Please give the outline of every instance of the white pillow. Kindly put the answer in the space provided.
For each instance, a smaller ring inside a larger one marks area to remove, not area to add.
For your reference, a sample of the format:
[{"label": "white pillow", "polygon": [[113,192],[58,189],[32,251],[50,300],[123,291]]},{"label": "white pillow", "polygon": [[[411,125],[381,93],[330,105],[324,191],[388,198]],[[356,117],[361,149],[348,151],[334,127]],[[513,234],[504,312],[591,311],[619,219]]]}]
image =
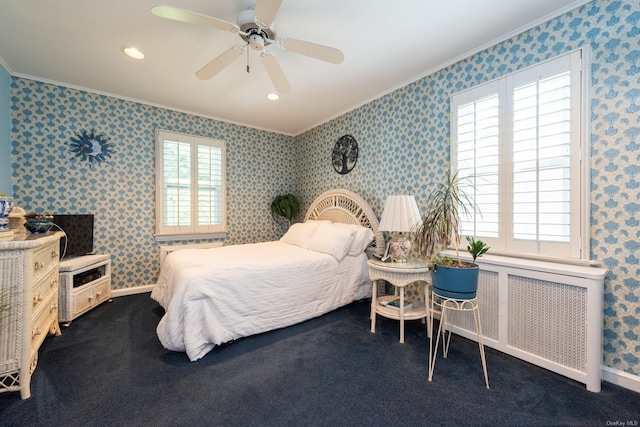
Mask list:
[{"label": "white pillow", "polygon": [[374,238],[374,233],[370,228],[355,224],[335,223],[332,225],[345,228],[355,230],[354,240],[347,254],[351,256],[356,256],[364,252],[370,244]]},{"label": "white pillow", "polygon": [[357,230],[343,227],[335,227],[335,224],[329,224],[325,223],[320,225],[314,233],[312,238],[308,244],[308,249],[332,255],[337,261],[341,261],[347,254],[353,242]]},{"label": "white pillow", "polygon": [[308,247],[308,243],[313,237],[314,233],[320,225],[324,223],[328,224],[332,221],[324,220],[315,221],[311,220],[303,223],[295,223],[291,225],[286,233],[280,240],[281,242],[306,248]]}]

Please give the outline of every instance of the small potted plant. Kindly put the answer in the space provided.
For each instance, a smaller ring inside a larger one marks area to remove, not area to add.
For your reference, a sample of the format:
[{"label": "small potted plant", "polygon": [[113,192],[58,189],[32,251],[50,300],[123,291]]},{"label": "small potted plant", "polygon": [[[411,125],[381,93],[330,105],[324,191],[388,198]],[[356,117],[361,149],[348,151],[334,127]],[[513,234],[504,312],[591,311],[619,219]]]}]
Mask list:
[{"label": "small potted plant", "polygon": [[490,248],[485,243],[480,240],[476,240],[473,236],[467,236],[466,238],[468,242],[467,251],[471,254],[474,264],[476,259],[483,256]]},{"label": "small potted plant", "polygon": [[[479,268],[475,262],[476,258],[482,256],[489,248],[481,241],[468,236],[469,245],[467,247],[473,258],[473,263],[460,260],[460,213],[464,215],[477,211],[477,207],[466,194],[460,190],[460,182],[456,172],[453,176],[449,174],[446,181],[433,190],[428,199],[427,212],[420,223],[416,234],[419,248],[421,252],[427,259],[433,261],[432,270],[432,284],[439,294],[446,297],[461,299],[470,299],[475,298],[478,284]],[[439,251],[453,244],[456,254],[456,258],[438,256]]]},{"label": "small potted plant", "polygon": [[278,195],[272,202],[270,207],[272,216],[276,221],[279,217],[286,219],[288,225],[300,214],[300,203],[296,196],[292,194],[285,194],[283,195]]}]

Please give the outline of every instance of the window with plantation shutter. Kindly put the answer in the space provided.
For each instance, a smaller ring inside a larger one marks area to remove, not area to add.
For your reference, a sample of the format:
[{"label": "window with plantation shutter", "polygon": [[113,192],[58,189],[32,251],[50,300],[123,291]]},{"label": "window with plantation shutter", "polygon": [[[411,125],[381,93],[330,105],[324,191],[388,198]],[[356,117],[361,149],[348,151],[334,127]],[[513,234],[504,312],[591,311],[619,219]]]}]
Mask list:
[{"label": "window with plantation shutter", "polygon": [[157,201],[156,236],[158,240],[221,237],[220,233],[225,233],[225,181],[224,177],[225,145],[223,141],[166,131],[158,130],[157,135]]},{"label": "window with plantation shutter", "polygon": [[458,177],[463,177],[460,183],[460,189],[468,195],[482,213],[482,217],[461,217],[462,234],[498,238],[499,214],[498,209],[499,203],[498,184],[499,172],[498,168],[499,160],[499,97],[496,92],[488,96],[479,98],[459,107],[457,111],[457,136],[458,140],[457,153],[458,161],[457,165]]},{"label": "window with plantation shutter", "polygon": [[582,51],[576,51],[453,96],[451,104],[452,126],[452,170],[458,173],[461,189],[478,206],[478,212],[462,217],[461,234],[474,236],[489,243],[492,253],[552,258],[587,259],[589,254],[586,240],[586,221],[588,209],[588,180],[586,144],[582,142],[585,116],[583,64]]}]

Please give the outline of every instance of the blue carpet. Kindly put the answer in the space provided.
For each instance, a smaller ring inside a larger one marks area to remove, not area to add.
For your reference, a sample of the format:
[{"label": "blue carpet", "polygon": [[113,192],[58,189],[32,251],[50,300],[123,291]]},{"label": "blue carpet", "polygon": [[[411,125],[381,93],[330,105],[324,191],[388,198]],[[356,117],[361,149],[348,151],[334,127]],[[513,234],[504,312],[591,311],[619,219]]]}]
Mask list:
[{"label": "blue carpet", "polygon": [[591,393],[581,384],[486,347],[491,390],[485,388],[477,344],[454,334],[448,359],[438,357],[433,382],[427,382],[429,342],[419,321],[407,322],[405,345],[398,342],[398,321],[378,318],[376,334],[369,333],[369,301],[357,302],[328,314],[294,326],[238,340],[218,347],[197,362],[189,362],[185,354],[165,351],[156,337],[155,328],[164,311],[146,294],[116,298],[77,319],[60,336],[47,338],[40,351],[39,363],[32,380],[32,398],[22,401],[17,393],[0,393],[0,426],[342,426],[531,425],[610,426],[619,421],[634,427],[640,420],[640,394],[606,383],[600,393]]}]

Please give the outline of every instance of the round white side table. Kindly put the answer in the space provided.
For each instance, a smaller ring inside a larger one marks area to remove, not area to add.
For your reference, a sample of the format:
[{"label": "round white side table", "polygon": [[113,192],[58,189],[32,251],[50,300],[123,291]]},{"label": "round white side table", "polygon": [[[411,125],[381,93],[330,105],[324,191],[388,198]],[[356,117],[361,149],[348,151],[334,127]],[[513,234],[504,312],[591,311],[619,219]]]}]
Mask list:
[{"label": "round white side table", "polygon": [[[404,343],[404,320],[427,319],[427,333],[430,334],[432,320],[430,312],[428,287],[430,280],[430,274],[427,262],[419,260],[410,260],[405,263],[385,262],[374,259],[368,260],[369,276],[373,282],[371,306],[371,332],[375,333],[376,314],[384,317],[399,320],[400,324],[400,343]],[[419,304],[415,302],[406,310],[404,306],[405,290],[406,285],[418,281],[424,282],[424,301]],[[385,280],[396,287],[396,294],[399,294],[400,303],[399,308],[388,307],[387,302],[399,298],[395,295],[377,296],[377,280]]]}]

